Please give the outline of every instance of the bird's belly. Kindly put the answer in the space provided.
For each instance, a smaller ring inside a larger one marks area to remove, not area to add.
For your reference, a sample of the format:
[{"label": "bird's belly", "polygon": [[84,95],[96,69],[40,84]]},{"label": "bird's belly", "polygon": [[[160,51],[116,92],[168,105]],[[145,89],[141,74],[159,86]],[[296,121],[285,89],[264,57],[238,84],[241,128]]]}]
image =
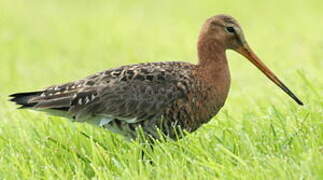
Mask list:
[{"label": "bird's belly", "polygon": [[[137,138],[139,134],[143,134],[147,137],[155,139],[160,139],[161,136],[166,136],[172,139],[177,139],[182,137],[186,134],[182,131],[192,132],[196,130],[203,124],[209,121],[219,111],[222,106],[218,106],[215,104],[210,104],[201,103],[202,101],[193,100],[194,102],[188,103],[187,100],[178,101],[168,108],[167,107],[161,115],[155,116],[151,119],[142,120],[138,122],[128,121],[111,117],[99,117],[91,123],[95,124],[113,132],[121,135],[129,139],[133,139]],[[192,99],[188,100],[192,102]]]},{"label": "bird's belly", "polygon": [[98,125],[114,133],[121,135],[130,140],[138,138],[139,136],[151,139],[159,139],[163,136],[166,136],[172,139],[176,139],[182,137],[183,135],[179,121],[171,121],[167,119],[162,116],[159,116],[152,119],[148,119],[143,121],[132,123],[122,120],[117,119],[113,119],[106,117],[99,118],[92,120],[92,124]]},{"label": "bird's belly", "polygon": [[129,123],[125,121],[116,119],[106,118],[102,118],[100,121],[100,122],[99,126],[104,128],[112,132],[123,136],[127,138],[127,139],[131,139],[136,138],[136,133],[137,123]]}]

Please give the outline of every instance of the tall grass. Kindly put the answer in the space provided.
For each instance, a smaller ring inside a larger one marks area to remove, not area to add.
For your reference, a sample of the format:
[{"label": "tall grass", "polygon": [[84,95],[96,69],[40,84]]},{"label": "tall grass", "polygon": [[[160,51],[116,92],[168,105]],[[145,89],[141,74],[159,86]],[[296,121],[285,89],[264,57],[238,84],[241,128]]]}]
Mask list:
[{"label": "tall grass", "polygon": [[[241,2],[228,0],[224,1],[166,1],[131,0],[115,1],[61,0],[54,1],[44,0],[0,0],[0,174],[0,179],[85,179],[89,178],[108,179],[308,179],[323,179],[323,103],[322,99],[323,83],[322,74],[323,62],[322,11],[323,1],[265,1]],[[85,124],[71,123],[62,118],[49,116],[42,113],[24,110],[16,110],[14,105],[7,101],[7,95],[14,92],[34,90],[51,85],[79,79],[92,73],[125,64],[153,61],[182,60],[192,62],[196,61],[195,43],[201,25],[206,18],[219,13],[231,14],[240,21],[248,41],[257,53],[306,104],[302,107],[298,106],[241,56],[233,52],[228,52],[232,77],[232,85],[229,97],[223,110],[207,124],[194,133],[177,142],[165,142],[156,144],[153,151],[135,142],[127,142],[121,137],[105,130]],[[154,165],[140,160],[140,154],[142,150],[154,161]],[[81,132],[88,134],[91,138],[84,137]]]}]

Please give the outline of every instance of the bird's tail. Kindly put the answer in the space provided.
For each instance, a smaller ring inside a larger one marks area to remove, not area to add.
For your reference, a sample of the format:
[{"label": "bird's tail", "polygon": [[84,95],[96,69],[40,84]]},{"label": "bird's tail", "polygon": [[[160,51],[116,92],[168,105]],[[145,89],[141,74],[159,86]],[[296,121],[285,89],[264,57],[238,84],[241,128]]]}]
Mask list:
[{"label": "bird's tail", "polygon": [[43,95],[44,91],[37,91],[33,92],[28,92],[18,93],[10,95],[11,99],[9,100],[12,101],[19,105],[21,105],[20,109],[29,108],[31,108],[37,110],[51,109],[67,111],[71,104],[72,98],[73,100],[72,92],[70,93],[62,93],[55,95],[48,95],[50,96]]},{"label": "bird's tail", "polygon": [[36,97],[39,97],[42,93],[42,91],[37,91],[33,92],[27,92],[11,94],[9,97],[11,97],[10,101],[14,102],[19,105],[21,105],[20,109],[25,108],[32,108],[38,103],[36,102],[32,102],[31,100]]}]

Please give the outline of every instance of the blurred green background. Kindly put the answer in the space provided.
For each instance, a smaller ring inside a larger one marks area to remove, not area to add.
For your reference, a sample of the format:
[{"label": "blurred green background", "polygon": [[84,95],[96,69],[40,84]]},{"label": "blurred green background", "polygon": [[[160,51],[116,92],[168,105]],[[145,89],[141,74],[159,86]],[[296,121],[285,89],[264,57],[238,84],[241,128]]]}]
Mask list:
[{"label": "blurred green background", "polygon": [[[8,179],[19,178],[83,178],[88,177],[114,178],[118,177],[149,178],[205,179],[209,178],[266,179],[274,178],[319,179],[323,177],[322,173],[323,105],[322,97],[323,85],[323,35],[323,1],[318,0],[268,1],[253,1],[213,0],[197,1],[105,0],[74,0],[0,0],[0,165],[0,177]],[[125,142],[118,136],[106,131],[86,125],[68,123],[65,119],[50,117],[42,113],[27,111],[17,111],[12,103],[8,102],[8,95],[15,92],[30,91],[61,83],[79,79],[96,72],[122,65],[143,62],[181,60],[196,63],[196,41],[201,26],[206,18],[221,13],[230,14],[240,22],[248,42],[261,59],[304,101],[305,106],[299,107],[246,60],[235,52],[227,51],[232,77],[232,85],[227,103],[218,116],[196,133],[178,143],[166,143],[159,145],[156,151],[150,156],[158,162],[156,166],[143,166],[137,162],[138,157],[132,157],[133,152],[139,152],[139,145]],[[91,160],[92,165],[80,162],[76,156],[55,145],[45,145],[44,138],[50,136],[77,149]],[[95,143],[86,139],[80,140],[81,136],[74,129],[75,127],[97,137],[114,149],[112,155],[100,157],[103,152],[96,149]],[[182,146],[193,152],[186,154],[179,150],[165,157],[165,153]],[[288,144],[287,151],[284,143],[290,139],[298,139]],[[224,148],[226,153],[217,149],[218,144]],[[224,138],[227,131],[232,132]],[[275,146],[284,148],[270,149]],[[118,142],[112,143],[111,138]]]}]

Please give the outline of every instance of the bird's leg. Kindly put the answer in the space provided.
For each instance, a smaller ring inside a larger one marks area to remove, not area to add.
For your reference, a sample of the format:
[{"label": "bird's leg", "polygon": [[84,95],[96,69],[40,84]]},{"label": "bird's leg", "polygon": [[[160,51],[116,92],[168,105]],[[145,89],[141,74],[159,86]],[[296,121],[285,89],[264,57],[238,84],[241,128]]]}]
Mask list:
[{"label": "bird's leg", "polygon": [[154,163],[151,157],[152,156],[146,155],[145,151],[148,149],[149,149],[153,152],[154,151],[153,144],[149,142],[144,144],[143,145],[143,146],[140,152],[141,160],[144,162],[146,159],[147,161],[150,165],[154,165]]},{"label": "bird's leg", "polygon": [[156,142],[156,139],[152,136],[144,132],[143,128],[140,126],[139,125],[136,129],[136,135],[134,138],[139,144],[141,149],[140,152],[140,157],[142,161],[143,162],[148,161],[149,163],[149,164],[153,165],[154,163],[151,156],[146,152],[149,152],[151,150],[152,153],[154,150],[153,146]]}]

